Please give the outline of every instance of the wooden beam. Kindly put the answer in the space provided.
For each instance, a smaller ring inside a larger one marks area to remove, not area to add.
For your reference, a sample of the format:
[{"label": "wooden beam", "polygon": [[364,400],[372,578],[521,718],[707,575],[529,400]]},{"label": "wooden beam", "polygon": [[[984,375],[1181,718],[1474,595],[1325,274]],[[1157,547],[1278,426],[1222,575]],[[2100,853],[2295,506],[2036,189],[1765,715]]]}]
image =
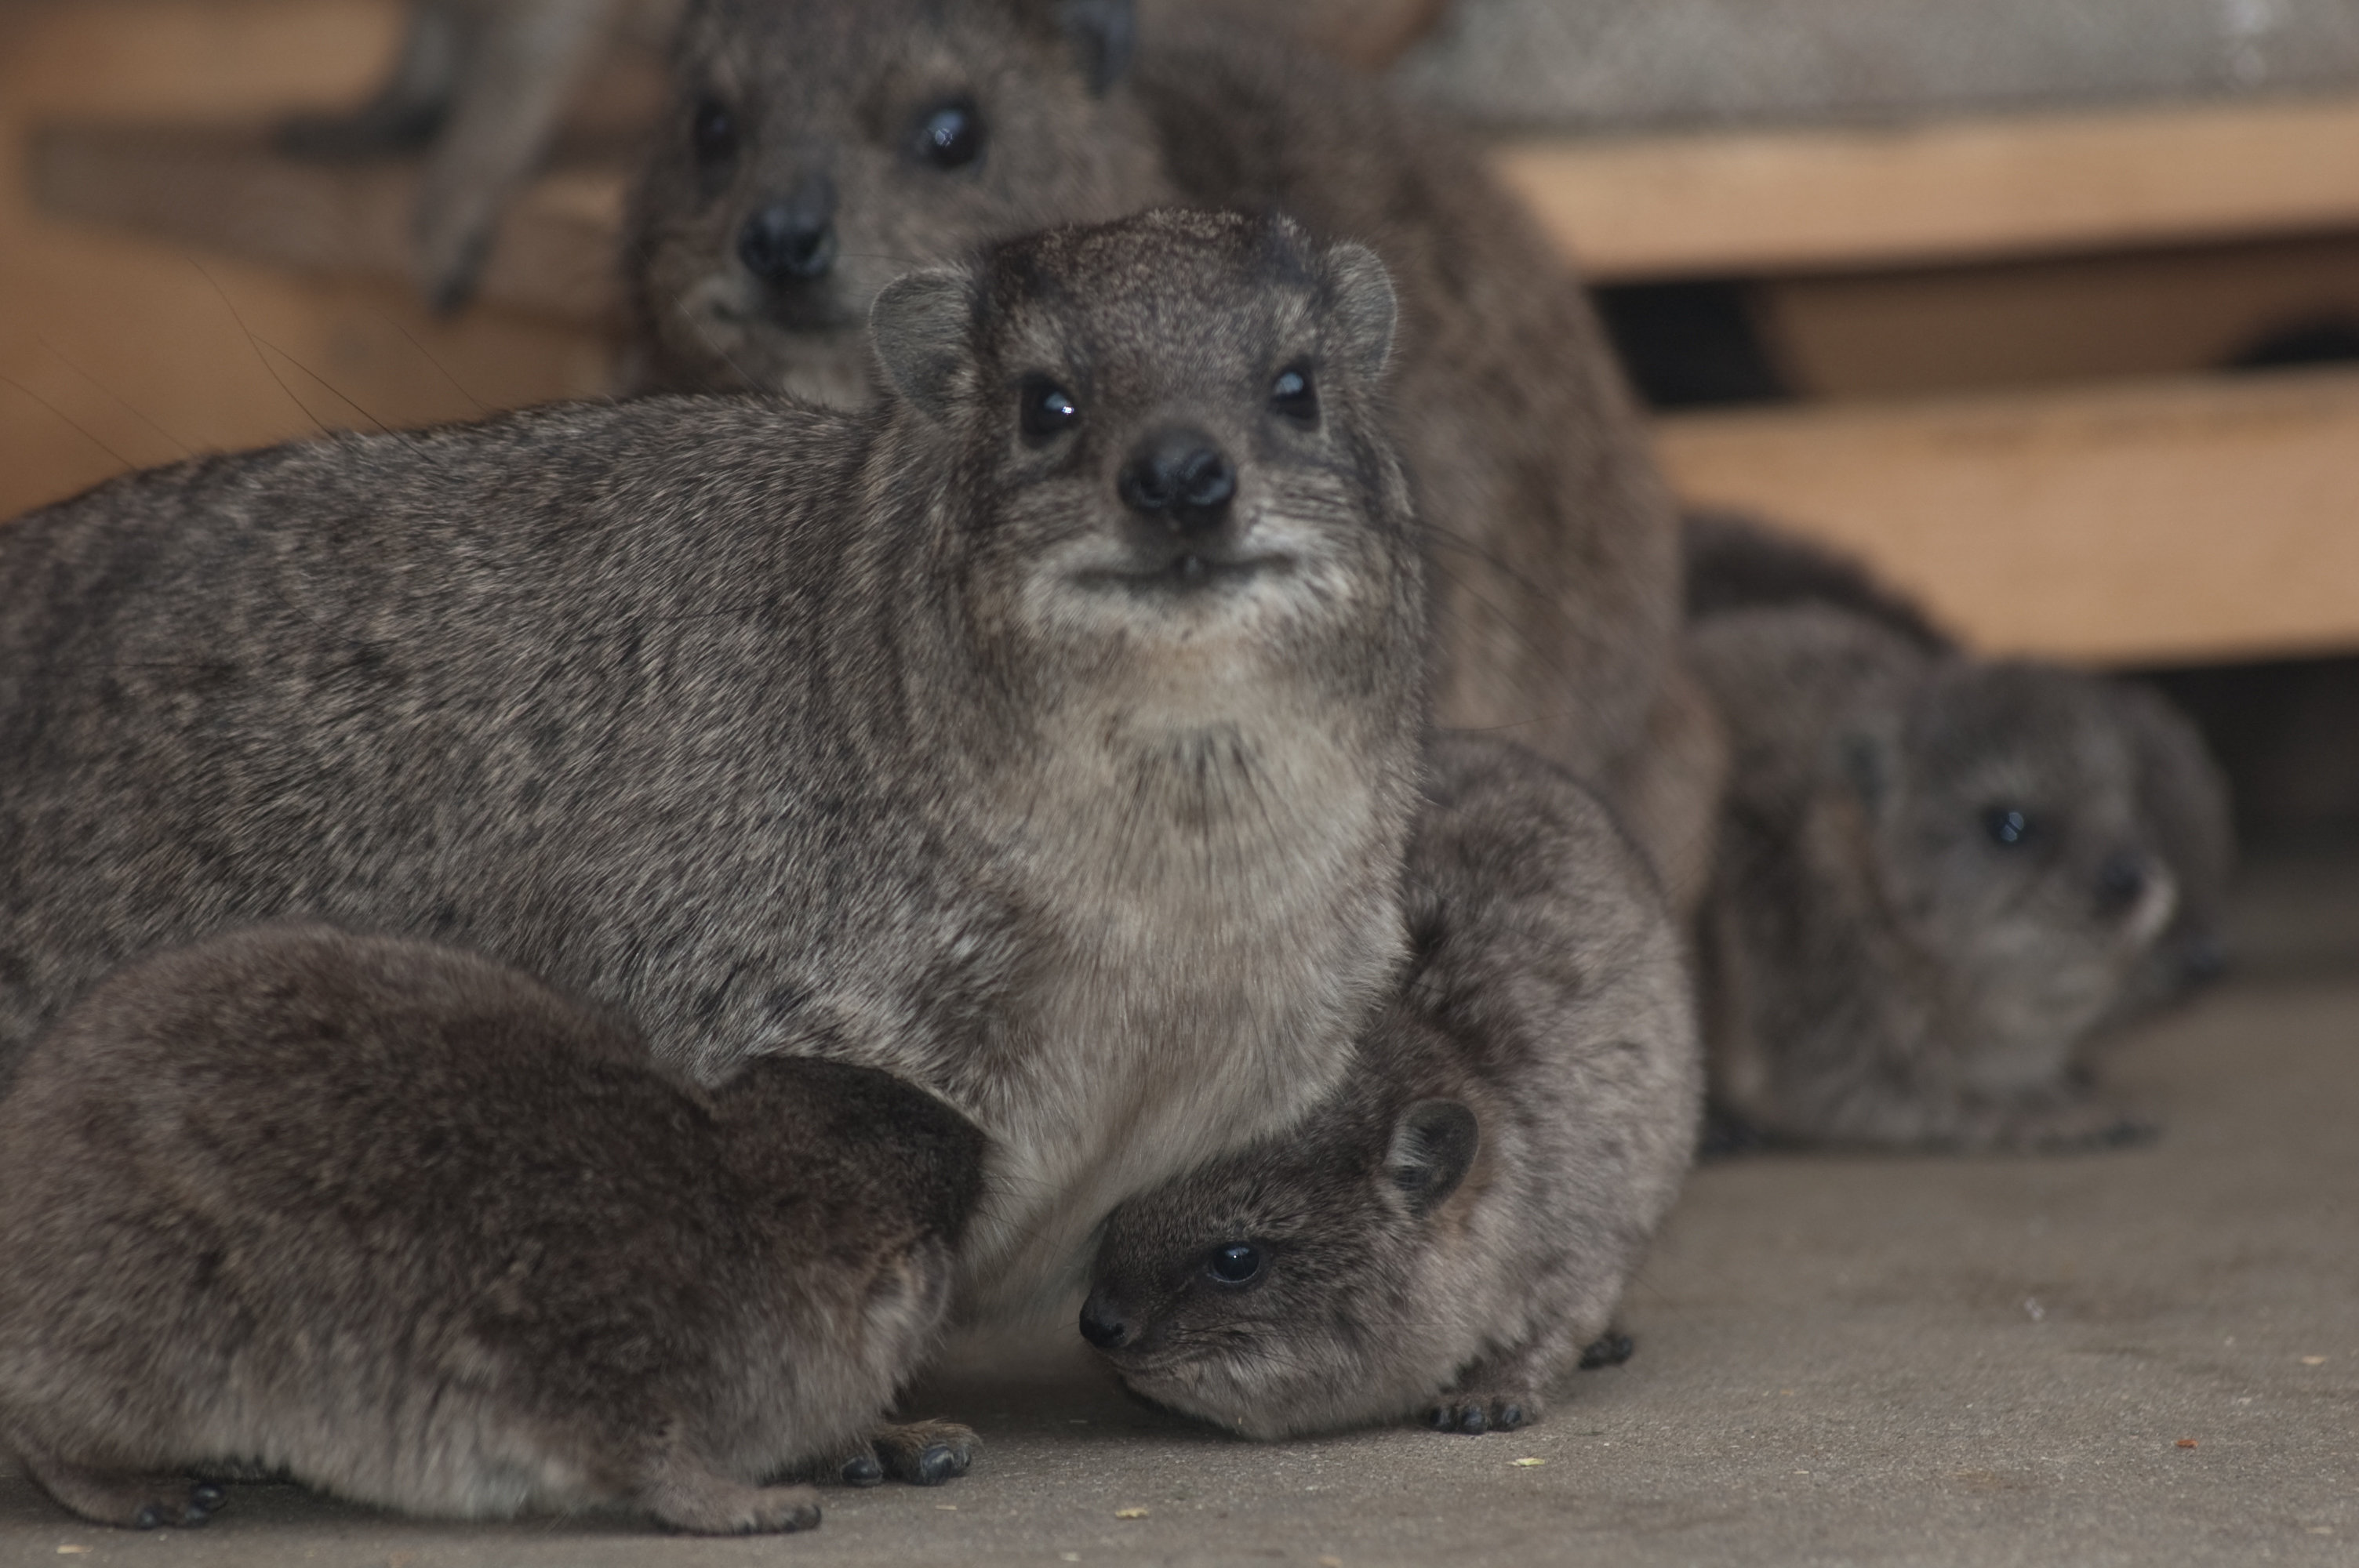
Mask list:
[{"label": "wooden beam", "polygon": [[[408,280],[417,165],[408,160],[348,165],[306,162],[274,152],[261,127],[52,125],[34,133],[27,156],[34,197],[44,211],[132,228],[151,237],[190,243],[318,275]],[[622,222],[624,179],[618,169],[560,169],[534,183],[507,215],[481,280],[483,302],[593,326],[611,322],[619,307],[616,237]]]},{"label": "wooden beam", "polygon": [[1500,146],[1498,168],[1595,280],[1866,269],[2359,228],[2359,100],[2337,99],[1995,118],[1919,125],[1587,140],[1527,140]]},{"label": "wooden beam", "polygon": [[2073,392],[1665,418],[1658,426],[1659,450],[1675,486],[1687,500],[1750,509],[1865,557],[1982,648],[2106,664],[2168,663],[2299,654],[2359,646],[2359,372],[2333,371],[2184,380]]}]

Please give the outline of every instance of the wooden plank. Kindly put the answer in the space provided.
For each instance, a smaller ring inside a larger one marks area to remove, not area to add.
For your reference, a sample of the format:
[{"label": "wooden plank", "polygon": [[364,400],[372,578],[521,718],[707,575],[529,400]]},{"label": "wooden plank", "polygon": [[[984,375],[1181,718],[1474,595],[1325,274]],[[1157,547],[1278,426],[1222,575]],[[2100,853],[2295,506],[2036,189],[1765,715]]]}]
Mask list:
[{"label": "wooden plank", "polygon": [[1499,170],[1596,280],[1861,269],[2359,228],[2359,101],[2338,99],[2000,118],[1902,126],[1576,141],[1518,141],[1499,147]]},{"label": "wooden plank", "polygon": [[[287,158],[272,150],[261,127],[57,125],[37,131],[29,146],[30,178],[37,201],[49,212],[126,226],[157,238],[190,243],[315,275],[408,280],[417,165],[410,160],[337,166]],[[623,180],[618,171],[560,170],[535,182],[506,220],[480,284],[482,302],[588,324],[609,322],[620,306],[614,240],[622,221]]]},{"label": "wooden plank", "polygon": [[2359,324],[2359,232],[2247,244],[2066,258],[1978,267],[1788,278],[1760,284],[1754,292],[1756,320],[1768,340],[1777,363],[1806,395],[1849,398],[2023,387],[2191,373],[2216,368],[2265,335],[2296,325],[2329,319]]},{"label": "wooden plank", "polygon": [[1983,648],[2109,664],[2165,663],[2297,654],[2359,647],[2359,372],[2332,371],[2143,384],[2079,392],[1667,418],[1658,425],[1659,449],[1676,489],[1690,501],[1749,508],[1864,557]]}]

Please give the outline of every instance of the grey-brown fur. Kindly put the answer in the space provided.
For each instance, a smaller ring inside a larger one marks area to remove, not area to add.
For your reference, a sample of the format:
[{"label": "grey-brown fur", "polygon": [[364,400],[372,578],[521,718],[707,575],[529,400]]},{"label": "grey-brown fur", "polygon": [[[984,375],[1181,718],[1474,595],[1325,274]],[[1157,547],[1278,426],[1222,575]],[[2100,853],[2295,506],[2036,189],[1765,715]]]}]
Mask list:
[{"label": "grey-brown fur", "polygon": [[[1133,36],[1130,0],[703,0],[690,9],[676,50],[677,95],[636,193],[628,265],[639,311],[643,384],[667,388],[773,387],[847,404],[867,396],[866,302],[898,272],[1048,222],[1101,220],[1158,201],[1284,211],[1322,234],[1366,242],[1383,256],[1401,295],[1399,349],[1387,404],[1416,487],[1436,602],[1438,721],[1515,738],[1604,786],[1667,867],[1702,841],[1717,783],[1711,738],[1691,735],[1699,710],[1663,693],[1678,617],[1676,520],[1590,306],[1560,255],[1452,131],[1398,106],[1374,81],[1224,21]],[[948,168],[928,162],[928,117],[949,105],[973,109],[976,156]]]},{"label": "grey-brown fur", "polygon": [[[1082,1325],[1134,1390],[1263,1439],[1423,1412],[1457,1431],[1510,1427],[1541,1415],[1546,1386],[1604,1331],[1641,1250],[1675,1195],[1693,1145],[1701,1076],[1688,977],[1673,925],[1646,865],[1593,798],[1538,760],[1497,743],[1463,740],[1439,748],[1439,781],[1412,849],[1409,873],[1417,957],[1408,981],[1361,1042],[1361,1057],[1344,1088],[1301,1126],[1127,1203],[1108,1222]],[[1241,1288],[1209,1272],[1224,1249],[1255,1248],[1261,1271]]]},{"label": "grey-brown fur", "polygon": [[1785,1137],[1949,1146],[2059,1146],[2118,1138],[2135,1124],[2080,1079],[2079,1044],[2131,985],[2176,907],[2178,882],[2144,809],[2140,734],[2106,683],[2052,665],[1934,653],[1871,619],[1820,604],[1731,611],[1701,622],[1689,636],[1694,663],[1719,698],[1736,745],[1732,786],[1701,931],[1705,1025],[1715,1106],[1753,1129]]},{"label": "grey-brown fur", "polygon": [[680,1530],[723,1533],[810,1528],[820,1520],[816,1493],[776,1481],[797,1465],[837,1457],[867,1430],[938,1334],[950,1303],[956,1242],[980,1190],[984,1137],[941,1102],[869,1068],[777,1056],[752,1059],[710,1093],[650,1071],[635,1035],[508,968],[431,944],[283,925],[235,933],[145,960],[110,978],[31,1050],[0,1119],[0,1443],[60,1504],[117,1527],[201,1523],[222,1494],[189,1473],[258,1467],[350,1498],[419,1513],[477,1518],[620,1504]]},{"label": "grey-brown fur", "polygon": [[[904,397],[854,416],[750,397],[560,406],[429,432],[342,437],[133,475],[0,531],[0,1049],[11,1053],[109,967],[157,946],[262,919],[304,915],[465,944],[638,1020],[660,1060],[706,1082],[757,1050],[875,1065],[942,1095],[992,1133],[991,1191],[965,1246],[965,1307],[986,1318],[1077,1295],[1090,1227],[1121,1197],[1294,1119],[1341,1076],[1352,1036],[1402,951],[1397,867],[1418,788],[1421,589],[1404,479],[1371,411],[1392,309],[1381,268],[1359,247],[1321,248],[1279,221],[1171,212],[1001,245],[976,269],[921,275],[877,306]],[[1234,497],[1202,534],[1125,506],[1121,474],[1153,437],[1189,428],[1229,455]],[[1077,429],[1037,442],[1018,428],[1026,375],[1066,382],[1083,402]],[[1273,377],[1310,366],[1320,403],[1307,425],[1272,406]]]},{"label": "grey-brown fur", "polygon": [[[2153,687],[2131,680],[2107,684],[2114,719],[2134,739],[2140,809],[2150,842],[2169,862],[2179,892],[2171,922],[2112,1011],[2108,1022],[2120,1022],[2175,999],[2219,972],[2224,961],[2223,927],[2227,884],[2235,862],[2234,833],[2227,782],[2194,724]],[[1864,618],[1934,655],[1959,653],[1961,644],[1920,606],[1850,557],[1738,514],[1701,512],[1684,518],[1686,604],[1691,622],[1726,611],[1778,605],[1821,604]]]}]

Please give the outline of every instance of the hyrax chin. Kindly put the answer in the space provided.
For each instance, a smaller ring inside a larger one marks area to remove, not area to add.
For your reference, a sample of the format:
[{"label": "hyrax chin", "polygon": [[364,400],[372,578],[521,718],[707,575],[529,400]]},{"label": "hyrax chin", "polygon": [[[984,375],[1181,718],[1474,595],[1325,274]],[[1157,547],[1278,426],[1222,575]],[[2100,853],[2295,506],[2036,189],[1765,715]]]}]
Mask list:
[{"label": "hyrax chin", "polygon": [[980,1186],[983,1135],[935,1098],[869,1068],[782,1056],[753,1060],[709,1094],[656,1074],[631,1033],[508,968],[432,944],[287,925],[242,931],[142,960],[106,980],[32,1048],[0,1113],[0,1444],[61,1505],[99,1523],[138,1528],[203,1523],[224,1491],[190,1475],[268,1471],[353,1498],[425,1514],[481,1518],[610,1505],[636,1509],[675,1529],[716,1533],[804,1529],[820,1522],[817,1493],[774,1478],[853,1448],[939,1332],[951,1298],[956,1241]]},{"label": "hyrax chin", "polygon": [[1932,653],[1886,625],[1821,604],[1719,614],[1690,632],[1691,659],[1720,701],[1735,741],[1734,781],[1701,931],[1706,1020],[1715,1104],[1743,1124],[1774,1136],[1952,1146],[2060,1146],[2118,1140],[2137,1128],[2082,1082],[2075,1047],[2131,985],[2173,914],[2179,888],[2144,814],[2136,729],[2104,682],[2051,665]]},{"label": "hyrax chin", "polygon": [[993,1135],[989,1193],[963,1250],[967,1309],[992,1317],[1078,1291],[1089,1229],[1122,1196],[1292,1119],[1341,1076],[1352,1034],[1402,949],[1398,867],[1418,785],[1422,589],[1405,481],[1373,411],[1395,308],[1383,268],[1359,246],[1321,246],[1284,220],[1168,211],[996,245],[974,266],[913,276],[879,297],[875,336],[896,395],[855,416],[757,399],[679,398],[547,409],[433,431],[315,442],[134,475],[0,531],[0,1027],[11,1052],[113,962],[225,924],[303,914],[465,942],[638,1020],[658,1058],[711,1081],[751,1054],[818,1054],[880,1067],[942,1094]]},{"label": "hyrax chin", "polygon": [[1694,1141],[1702,1075],[1681,944],[1646,866],[1593,798],[1538,760],[1493,741],[1447,743],[1408,862],[1415,956],[1409,975],[1366,1033],[1345,1085],[1300,1125],[1126,1202],[1107,1221],[1080,1327],[1136,1393],[1256,1437],[1270,1438],[1422,1413],[1436,1425],[1475,1433],[1539,1417],[1547,1385],[1603,1333],[1642,1249],[1675,1195]]},{"label": "hyrax chin", "polygon": [[1390,102],[1379,86],[1232,25],[1135,33],[1131,0],[703,0],[690,6],[675,47],[675,97],[637,189],[628,252],[645,389],[778,389],[853,407],[871,395],[875,362],[864,341],[871,300],[898,273],[1048,222],[1101,221],[1162,201],[1287,212],[1323,237],[1367,243],[1391,270],[1402,308],[1388,417],[1416,484],[1435,600],[1435,715],[1442,725],[1505,733],[1603,784],[1620,805],[1639,806],[1664,864],[1705,838],[1716,778],[1696,710],[1661,692],[1678,618],[1675,517],[1585,295],[1555,250],[1459,136]]}]

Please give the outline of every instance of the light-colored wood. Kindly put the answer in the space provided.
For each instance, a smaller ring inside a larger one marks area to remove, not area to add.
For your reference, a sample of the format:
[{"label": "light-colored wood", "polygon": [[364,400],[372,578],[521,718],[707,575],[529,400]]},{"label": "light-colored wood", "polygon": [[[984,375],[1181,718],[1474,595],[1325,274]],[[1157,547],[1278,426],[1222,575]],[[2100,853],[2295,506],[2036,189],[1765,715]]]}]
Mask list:
[{"label": "light-colored wood", "polygon": [[[265,127],[68,125],[43,128],[31,138],[30,163],[34,197],[46,212],[120,225],[154,237],[324,276],[408,281],[418,163],[406,159],[343,166],[299,160],[273,151]],[[574,169],[548,174],[526,192],[506,215],[479,284],[480,301],[592,326],[610,325],[619,308],[617,246],[624,196],[622,176],[612,169]]]},{"label": "light-colored wood", "polygon": [[2340,99],[1973,120],[1912,126],[1512,143],[1498,149],[1498,168],[1596,280],[1871,268],[2359,228],[2359,102]]},{"label": "light-colored wood", "polygon": [[2359,323],[2359,233],[2320,238],[1929,271],[1779,279],[1755,287],[1755,316],[1781,370],[1808,395],[1857,397],[2034,386],[2196,372],[2218,366],[2264,335],[2300,322],[2332,319]]},{"label": "light-colored wood", "polygon": [[424,424],[560,396],[598,395],[611,384],[611,343],[586,330],[486,309],[450,322],[429,315],[406,283],[303,277],[188,245],[44,216],[32,205],[25,143],[32,123],[67,117],[253,121],[272,111],[356,102],[372,84],[396,36],[400,9],[390,0],[123,0],[105,5],[62,0],[0,10],[0,520],[73,492],[131,465],[168,461],[188,451],[253,447],[332,427]]},{"label": "light-colored wood", "polygon": [[2006,397],[1675,417],[1658,425],[1659,449],[1675,487],[1686,500],[1752,509],[1864,557],[1984,649],[2111,664],[2193,662],[2347,649],[2359,643],[2359,373],[2336,371],[2171,382]]}]

